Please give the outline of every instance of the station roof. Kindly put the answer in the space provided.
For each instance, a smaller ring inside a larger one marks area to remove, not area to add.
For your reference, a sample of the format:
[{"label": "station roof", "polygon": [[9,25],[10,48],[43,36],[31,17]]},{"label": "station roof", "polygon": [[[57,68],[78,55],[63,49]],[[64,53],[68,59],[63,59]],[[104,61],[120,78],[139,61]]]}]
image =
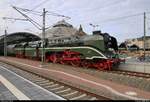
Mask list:
[{"label": "station roof", "polygon": [[[7,35],[7,43],[8,45],[13,44],[26,42],[37,41],[42,39],[38,36],[34,34],[26,32],[15,32],[17,33],[12,33]],[[3,46],[4,44],[4,35],[0,37],[0,46]]]}]

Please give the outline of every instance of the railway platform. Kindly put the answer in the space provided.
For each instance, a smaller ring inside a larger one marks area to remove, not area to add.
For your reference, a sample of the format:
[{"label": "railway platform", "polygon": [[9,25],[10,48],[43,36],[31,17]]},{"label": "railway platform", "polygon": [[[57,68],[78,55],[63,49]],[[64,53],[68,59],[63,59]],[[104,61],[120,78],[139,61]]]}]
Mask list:
[{"label": "railway platform", "polygon": [[150,75],[150,63],[142,62],[128,62],[124,64],[123,64],[120,65],[119,69],[121,70],[132,71],[145,73],[149,73]]},{"label": "railway platform", "polygon": [[39,86],[20,76],[13,72],[2,66],[0,66],[0,100],[65,100],[64,98],[60,97],[58,95],[54,95],[56,94],[50,92]]},{"label": "railway platform", "polygon": [[111,81],[105,80],[99,77],[100,78],[93,76],[95,75],[91,75],[78,70],[78,68],[75,68],[71,66],[60,65],[48,63],[41,67],[41,62],[37,61],[34,61],[26,59],[21,59],[9,57],[5,58],[4,57],[0,57],[0,61],[3,62],[13,65],[20,68],[24,70],[31,71],[29,72],[35,73],[47,78],[54,79],[61,82],[86,90],[96,94],[111,98],[111,99],[116,100],[124,100],[128,99],[135,100],[141,100],[150,99],[150,93],[149,91],[145,91],[137,88],[124,85],[115,83]]},{"label": "railway platform", "polygon": [[8,88],[4,86],[2,82],[0,82],[0,100],[17,100],[17,98],[7,89]]}]

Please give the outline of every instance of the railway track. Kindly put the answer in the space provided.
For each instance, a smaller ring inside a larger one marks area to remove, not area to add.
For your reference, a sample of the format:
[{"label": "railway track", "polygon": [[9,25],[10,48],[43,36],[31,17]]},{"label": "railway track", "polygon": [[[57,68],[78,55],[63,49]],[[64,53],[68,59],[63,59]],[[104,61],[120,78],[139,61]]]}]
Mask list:
[{"label": "railway track", "polygon": [[64,98],[67,100],[111,100],[111,99],[101,96],[85,91],[81,89],[76,88],[65,84],[63,83],[58,82],[52,79],[47,79],[36,74],[22,70],[14,67],[10,65],[7,65],[3,63],[0,63],[2,66],[12,71],[21,76],[42,87],[51,92],[55,93],[55,94]]},{"label": "railway track", "polygon": [[135,76],[136,77],[149,79],[150,78],[150,74],[146,73],[137,72],[127,71],[117,70],[113,70],[115,71],[110,71],[109,73],[122,74],[122,75]]},{"label": "railway track", "polygon": [[109,71],[103,70],[99,70],[92,68],[83,68],[86,69],[88,71],[101,72],[109,73],[114,74],[118,74],[128,76],[134,76],[140,78],[150,79],[150,73],[134,72],[132,71],[116,70]]},{"label": "railway track", "polygon": [[[103,72],[115,74],[118,74],[130,76],[133,76],[141,78],[150,79],[150,73],[148,73],[136,72],[130,71],[116,70],[117,69],[109,71],[105,70],[100,70],[93,68],[80,67],[78,68],[82,68],[90,71],[95,71],[100,72],[98,71]],[[69,64],[68,66],[70,66]]]}]

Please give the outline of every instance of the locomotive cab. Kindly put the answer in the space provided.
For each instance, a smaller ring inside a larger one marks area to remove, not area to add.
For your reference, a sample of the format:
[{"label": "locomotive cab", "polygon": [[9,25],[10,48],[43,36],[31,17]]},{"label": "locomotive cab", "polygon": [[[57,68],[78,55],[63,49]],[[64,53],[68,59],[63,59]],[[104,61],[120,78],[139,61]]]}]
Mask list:
[{"label": "locomotive cab", "polygon": [[111,36],[107,33],[101,33],[101,31],[93,31],[93,35],[99,35],[103,37],[104,41],[105,51],[107,51],[111,48],[115,50],[117,52],[118,51],[118,47],[116,38],[112,36]]}]

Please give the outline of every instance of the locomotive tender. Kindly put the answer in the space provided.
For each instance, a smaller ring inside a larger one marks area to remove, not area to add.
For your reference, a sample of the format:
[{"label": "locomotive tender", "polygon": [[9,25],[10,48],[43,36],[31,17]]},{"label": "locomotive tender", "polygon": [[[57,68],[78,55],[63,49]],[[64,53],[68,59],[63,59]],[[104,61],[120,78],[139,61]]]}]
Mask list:
[{"label": "locomotive tender", "polygon": [[[44,43],[45,50],[44,48],[45,57],[45,61],[48,62],[64,64],[69,64],[78,67],[78,66],[82,67],[91,68],[95,68],[101,70],[112,70],[112,68],[114,65],[118,65],[121,61],[118,57],[116,52],[118,51],[117,41],[116,38],[113,37],[108,34],[103,34],[99,31],[95,31],[94,33],[93,31],[93,35],[89,35],[79,36],[75,35],[64,37],[57,37],[46,39],[45,40],[45,45]],[[20,58],[30,58],[40,60],[42,55],[42,42],[41,40],[39,41],[29,42],[17,44],[13,45],[13,50],[12,48],[11,53]]]}]

